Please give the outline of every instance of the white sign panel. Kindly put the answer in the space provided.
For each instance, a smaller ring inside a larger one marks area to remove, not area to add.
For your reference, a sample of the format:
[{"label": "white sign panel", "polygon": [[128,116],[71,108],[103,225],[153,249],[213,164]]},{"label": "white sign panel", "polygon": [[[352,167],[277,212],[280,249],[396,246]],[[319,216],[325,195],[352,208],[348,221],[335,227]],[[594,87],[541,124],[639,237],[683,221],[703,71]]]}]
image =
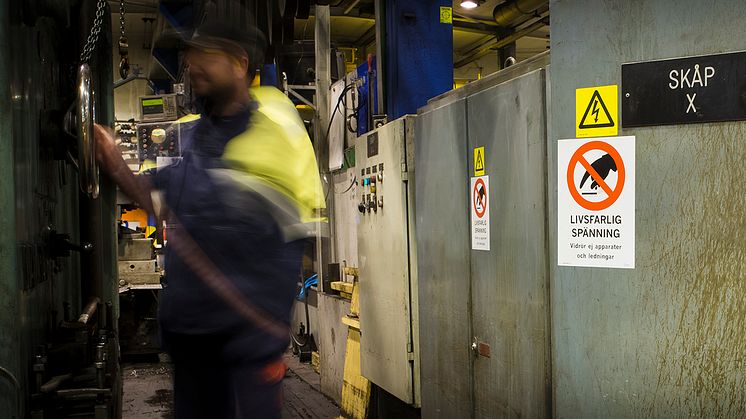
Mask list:
[{"label": "white sign panel", "polygon": [[565,266],[624,268],[633,269],[635,265],[635,136],[582,139],[559,140],[558,145],[558,265]]},{"label": "white sign panel", "polygon": [[490,250],[490,229],[489,206],[489,176],[471,177],[470,199],[471,203],[471,237],[473,250]]}]

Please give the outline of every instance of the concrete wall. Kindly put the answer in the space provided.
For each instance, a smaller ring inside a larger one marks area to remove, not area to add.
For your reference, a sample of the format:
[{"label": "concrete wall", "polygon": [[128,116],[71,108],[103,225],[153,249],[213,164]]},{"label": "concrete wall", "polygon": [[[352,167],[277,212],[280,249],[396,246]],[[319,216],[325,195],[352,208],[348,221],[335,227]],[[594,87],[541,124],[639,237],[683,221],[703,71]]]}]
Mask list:
[{"label": "concrete wall", "polygon": [[[347,333],[347,326],[341,323],[341,318],[349,313],[350,303],[346,300],[332,296],[322,295],[319,299],[319,323],[322,327],[317,337],[317,341],[320,347],[320,355],[322,367],[321,374],[321,386],[324,393],[338,402],[341,401]],[[355,175],[356,170],[352,168],[332,175],[332,191],[334,198],[333,240],[335,249],[334,262],[353,267],[358,266],[357,242],[357,222],[358,218],[357,205],[359,198],[356,193],[357,189],[357,181],[354,185],[352,181],[358,179]]]},{"label": "concrete wall", "polygon": [[[321,368],[321,391],[336,401],[341,402],[347,333],[347,326],[342,324],[341,318],[350,312],[350,302],[339,297],[318,293],[316,306],[309,306],[309,315],[312,331],[319,349]],[[333,240],[335,249],[334,262],[353,267],[357,266],[357,224],[358,214],[356,206],[359,198],[356,193],[357,179],[354,168],[331,175],[330,188],[335,200],[333,226]],[[293,317],[293,330],[297,331],[301,321],[306,324],[304,303],[296,302]]]},{"label": "concrete wall", "polygon": [[560,0],[551,2],[552,34],[550,153],[549,178],[551,240],[554,410],[556,417],[744,417],[746,413],[746,386],[743,363],[746,358],[746,291],[743,273],[746,268],[746,223],[742,215],[743,193],[746,123],[738,122],[621,129],[619,134],[637,136],[636,270],[622,270],[556,267],[557,139],[574,138],[575,88],[621,83],[621,63],[744,50],[746,31],[743,25],[743,1],[662,1]]}]

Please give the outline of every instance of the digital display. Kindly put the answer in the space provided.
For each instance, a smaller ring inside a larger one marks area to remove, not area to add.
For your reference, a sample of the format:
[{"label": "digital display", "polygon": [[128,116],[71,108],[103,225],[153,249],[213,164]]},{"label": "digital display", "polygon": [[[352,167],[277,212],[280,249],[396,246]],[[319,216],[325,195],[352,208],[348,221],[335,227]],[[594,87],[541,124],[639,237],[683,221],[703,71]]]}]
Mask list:
[{"label": "digital display", "polygon": [[164,98],[154,98],[152,99],[142,99],[141,103],[142,111],[143,115],[147,115],[160,114],[164,112]]}]

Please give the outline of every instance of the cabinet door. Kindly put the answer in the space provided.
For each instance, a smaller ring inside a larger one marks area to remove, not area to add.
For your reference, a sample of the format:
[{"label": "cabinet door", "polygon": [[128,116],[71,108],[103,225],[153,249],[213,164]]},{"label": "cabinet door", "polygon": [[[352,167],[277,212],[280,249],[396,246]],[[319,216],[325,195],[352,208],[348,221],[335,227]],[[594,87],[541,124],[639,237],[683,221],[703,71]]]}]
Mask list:
[{"label": "cabinet door", "polygon": [[473,363],[474,410],[476,418],[515,417],[543,418],[548,416],[548,401],[551,396],[550,387],[548,301],[548,265],[546,224],[546,139],[545,70],[541,69],[524,75],[469,97],[467,103],[469,149],[484,147],[486,173],[489,177],[488,203],[490,222],[490,251],[471,250],[471,286],[473,331],[480,354],[475,354]]},{"label": "cabinet door", "polygon": [[472,340],[469,306],[469,264],[470,252],[469,223],[469,183],[466,157],[471,151],[467,149],[466,100],[459,101],[418,115],[415,150],[417,171],[416,202],[417,247],[420,326],[420,351],[423,418],[470,418],[473,410],[472,397],[472,356],[469,346]]}]

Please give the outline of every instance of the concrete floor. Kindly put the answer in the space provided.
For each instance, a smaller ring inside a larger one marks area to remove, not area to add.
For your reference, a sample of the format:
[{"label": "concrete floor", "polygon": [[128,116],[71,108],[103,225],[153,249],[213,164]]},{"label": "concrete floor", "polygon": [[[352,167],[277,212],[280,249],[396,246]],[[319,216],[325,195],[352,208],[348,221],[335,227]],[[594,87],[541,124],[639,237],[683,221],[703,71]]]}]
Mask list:
[{"label": "concrete floor", "polygon": [[[123,419],[166,419],[173,418],[173,397],[170,365],[166,363],[132,363],[123,365]],[[289,368],[284,381],[284,390],[285,406],[283,412],[283,419],[325,419],[336,418],[340,416],[340,410],[334,403],[320,392],[319,375],[307,364],[300,364],[297,358],[286,354],[286,362]]]}]

